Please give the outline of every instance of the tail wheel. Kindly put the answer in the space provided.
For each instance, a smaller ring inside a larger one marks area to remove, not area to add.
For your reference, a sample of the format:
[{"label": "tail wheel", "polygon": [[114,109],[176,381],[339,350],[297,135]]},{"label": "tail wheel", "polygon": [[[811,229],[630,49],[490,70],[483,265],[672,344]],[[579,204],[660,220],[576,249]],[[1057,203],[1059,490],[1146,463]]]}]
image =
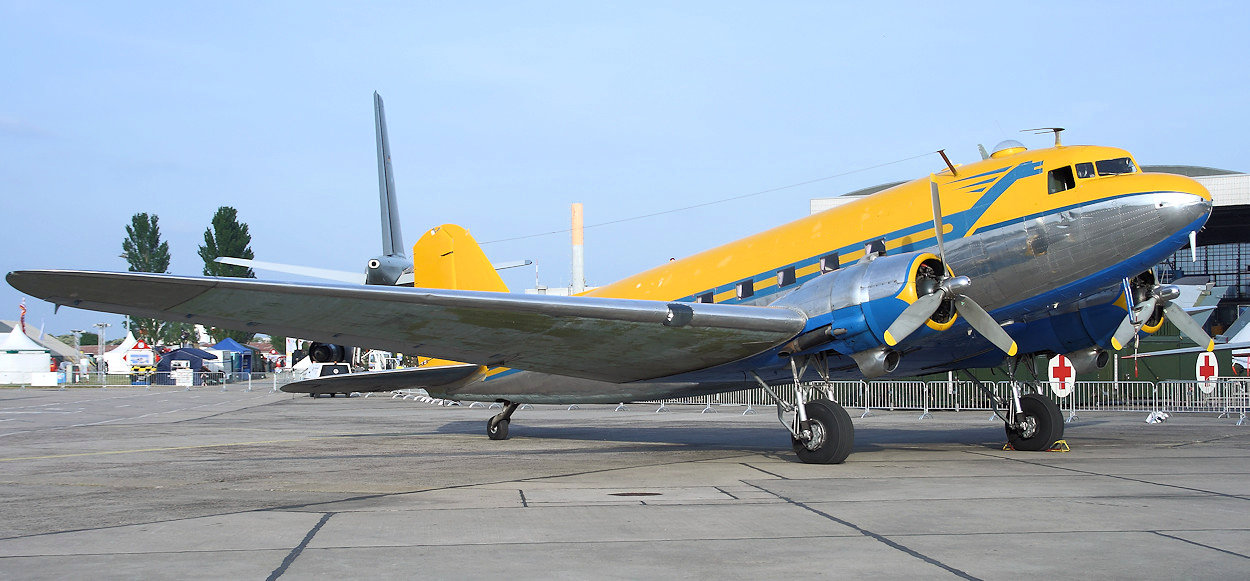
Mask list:
[{"label": "tail wheel", "polygon": [[1014,449],[1024,451],[1041,451],[1048,450],[1063,436],[1064,426],[1062,412],[1056,403],[1049,397],[1037,394],[1029,394],[1020,398],[1021,410],[1017,415],[1018,426],[1007,425],[1005,429],[1008,440]]},{"label": "tail wheel", "polygon": [[508,436],[510,420],[506,419],[492,418],[488,423],[488,437],[492,440],[504,440],[508,439]]},{"label": "tail wheel", "polygon": [[838,464],[844,462],[851,452],[854,444],[854,429],[850,416],[841,405],[826,399],[816,399],[806,404],[805,409],[808,420],[811,437],[805,441],[792,437],[793,449],[803,463],[826,464]]}]

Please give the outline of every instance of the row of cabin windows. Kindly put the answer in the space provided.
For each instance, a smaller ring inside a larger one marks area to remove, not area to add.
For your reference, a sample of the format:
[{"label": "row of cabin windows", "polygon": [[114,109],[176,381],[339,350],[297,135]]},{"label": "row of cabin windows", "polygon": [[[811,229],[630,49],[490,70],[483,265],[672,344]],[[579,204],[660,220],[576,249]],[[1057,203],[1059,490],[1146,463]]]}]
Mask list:
[{"label": "row of cabin windows", "polygon": [[[792,266],[777,271],[776,276],[778,289],[797,283],[796,268]],[[819,263],[820,273],[826,273],[831,272],[840,268],[839,258],[837,252],[821,257]],[[754,295],[754,279],[746,279],[736,284],[736,297],[741,300],[746,299]],[[696,303],[714,303],[714,291],[709,291],[696,296]]]},{"label": "row of cabin windows", "polygon": [[1129,157],[1123,157],[1095,162],[1082,162],[1074,165],[1057,168],[1048,172],[1048,193],[1053,194],[1076,187],[1076,178],[1084,179],[1099,176],[1106,176],[1133,173],[1137,170]]}]

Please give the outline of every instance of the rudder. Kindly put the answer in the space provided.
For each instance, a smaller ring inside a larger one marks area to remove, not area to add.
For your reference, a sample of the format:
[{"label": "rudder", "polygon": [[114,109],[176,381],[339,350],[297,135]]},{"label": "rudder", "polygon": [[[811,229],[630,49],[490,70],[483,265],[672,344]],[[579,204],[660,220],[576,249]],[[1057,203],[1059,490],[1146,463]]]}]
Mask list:
[{"label": "rudder", "polygon": [[425,288],[508,292],[508,288],[478,244],[465,228],[454,224],[445,224],[426,231],[412,247],[414,287]]}]

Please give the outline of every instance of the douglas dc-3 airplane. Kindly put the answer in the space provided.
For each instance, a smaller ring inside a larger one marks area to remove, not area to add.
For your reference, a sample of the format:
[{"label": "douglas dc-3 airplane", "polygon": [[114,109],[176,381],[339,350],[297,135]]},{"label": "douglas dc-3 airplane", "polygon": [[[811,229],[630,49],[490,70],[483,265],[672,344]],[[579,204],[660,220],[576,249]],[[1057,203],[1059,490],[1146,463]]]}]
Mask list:
[{"label": "douglas dc-3 airplane", "polygon": [[[940,172],[570,297],[510,294],[481,250],[464,229],[450,224],[426,232],[413,248],[415,288],[293,283],[135,273],[51,270],[12,271],[6,278],[15,289],[60,305],[344,343],[444,358],[443,364],[290,384],[288,392],[345,391],[325,381],[355,382],[349,390],[424,388],[437,398],[503,402],[505,410],[488,420],[489,437],[506,439],[511,416],[521,403],[609,403],[702,395],[761,385],[772,394],[798,457],[806,463],[842,463],[853,448],[853,425],[842,405],[798,388],[792,402],[771,387],[797,381],[811,368],[824,379],[906,376],[1011,364],[1026,354],[1062,353],[1082,372],[1105,365],[1108,348],[1120,349],[1141,330],[1150,331],[1165,313],[1188,337],[1210,350],[1211,340],[1174,300],[1176,288],[1157,284],[1150,268],[1186,244],[1211,213],[1211,196],[1199,183],[1181,176],[1141,172],[1129,152],[1107,146],[1060,146],[1056,129],[1056,147],[1031,151],[1009,140],[984,160]],[[1062,415],[1051,399],[1014,385],[996,398],[1010,443],[1020,450],[1048,450],[1063,433]]]}]

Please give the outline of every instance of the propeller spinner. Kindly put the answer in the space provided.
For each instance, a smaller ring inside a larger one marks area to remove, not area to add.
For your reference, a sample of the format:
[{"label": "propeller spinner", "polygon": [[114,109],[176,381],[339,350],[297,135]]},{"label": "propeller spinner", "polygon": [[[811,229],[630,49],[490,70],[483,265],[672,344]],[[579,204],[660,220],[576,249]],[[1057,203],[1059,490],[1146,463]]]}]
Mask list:
[{"label": "propeller spinner", "polygon": [[[997,347],[1012,357],[1017,353],[1017,344],[982,307],[964,293],[971,285],[971,279],[966,276],[955,276],[949,271],[944,252],[943,225],[938,186],[931,175],[930,184],[934,224],[939,257],[942,263],[936,285],[929,285],[929,292],[920,296],[900,314],[883,335],[887,345],[894,346],[911,334],[946,307],[965,318],[969,325]],[[918,291],[922,290],[918,284]]]},{"label": "propeller spinner", "polygon": [[1180,296],[1179,288],[1171,285],[1155,285],[1150,291],[1149,297],[1128,313],[1111,338],[1112,347],[1116,350],[1122,350],[1147,322],[1162,316],[1171,321],[1183,335],[1209,351],[1214,351],[1214,342],[1194,319],[1180,306],[1172,301]]}]

